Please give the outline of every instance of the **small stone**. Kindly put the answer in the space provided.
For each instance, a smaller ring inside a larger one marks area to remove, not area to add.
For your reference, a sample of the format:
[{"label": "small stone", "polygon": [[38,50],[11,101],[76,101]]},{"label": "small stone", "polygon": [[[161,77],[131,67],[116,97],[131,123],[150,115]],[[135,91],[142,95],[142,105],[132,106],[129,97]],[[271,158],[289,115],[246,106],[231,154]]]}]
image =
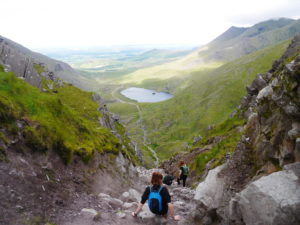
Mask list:
[{"label": "small stone", "polygon": [[101,217],[101,213],[99,212],[93,217],[93,221],[100,221]]},{"label": "small stone", "polygon": [[19,213],[20,212],[24,210],[24,207],[20,205],[16,205],[16,209]]},{"label": "small stone", "polygon": [[268,98],[268,97],[272,96],[273,92],[273,88],[271,86],[267,86],[261,90],[258,94],[256,98],[257,103],[258,102],[264,98]]},{"label": "small stone", "polygon": [[130,189],[129,192],[130,196],[130,200],[137,202],[139,202],[141,198],[141,194],[137,191],[134,189]]},{"label": "small stone", "polygon": [[124,192],[122,195],[122,197],[126,199],[129,198],[130,195],[129,192]]},{"label": "small stone", "polygon": [[123,208],[125,209],[129,209],[129,208],[133,207],[133,203],[127,203],[127,202],[123,204]]},{"label": "small stone", "polygon": [[292,129],[288,131],[288,135],[290,139],[295,139],[299,137],[300,137],[300,123],[296,122],[295,121],[292,125]]},{"label": "small stone", "polygon": [[98,196],[98,197],[103,198],[110,198],[111,196],[107,194],[103,193],[99,193]]},{"label": "small stone", "polygon": [[123,212],[119,211],[118,213],[117,211],[117,216],[120,218],[125,219],[126,218],[126,214]]},{"label": "small stone", "polygon": [[85,213],[90,214],[94,216],[95,216],[99,213],[94,209],[88,208],[83,208],[81,211],[81,213]]}]

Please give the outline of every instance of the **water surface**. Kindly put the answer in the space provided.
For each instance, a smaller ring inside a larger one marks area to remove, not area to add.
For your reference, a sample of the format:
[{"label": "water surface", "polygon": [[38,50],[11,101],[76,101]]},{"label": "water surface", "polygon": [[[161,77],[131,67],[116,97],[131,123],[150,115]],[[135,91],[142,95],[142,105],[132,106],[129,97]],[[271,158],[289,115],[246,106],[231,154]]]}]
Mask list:
[{"label": "water surface", "polygon": [[174,96],[170,94],[165,92],[158,92],[153,90],[141,88],[133,87],[131,87],[121,91],[121,94],[130,99],[135,100],[139,102],[159,102],[167,100],[173,97]]}]

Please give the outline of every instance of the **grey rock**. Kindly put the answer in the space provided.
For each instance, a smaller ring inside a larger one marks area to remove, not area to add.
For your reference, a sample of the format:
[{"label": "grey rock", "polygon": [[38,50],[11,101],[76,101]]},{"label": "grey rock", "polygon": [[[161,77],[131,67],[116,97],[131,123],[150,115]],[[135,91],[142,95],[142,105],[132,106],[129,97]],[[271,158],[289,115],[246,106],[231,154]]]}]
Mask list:
[{"label": "grey rock", "polygon": [[141,199],[141,195],[137,190],[133,189],[129,189],[128,193],[129,191],[129,199],[135,202],[139,202]]},{"label": "grey rock", "polygon": [[122,194],[122,199],[125,201],[127,201],[130,196],[129,192],[125,192],[123,193]]},{"label": "grey rock", "polygon": [[194,199],[200,201],[207,207],[210,209],[219,207],[221,202],[224,189],[224,180],[223,178],[218,176],[219,172],[224,168],[225,164],[222,165],[214,169],[209,171],[207,176],[203,182],[199,183],[199,184],[196,189]]},{"label": "grey rock", "polygon": [[136,207],[138,205],[134,203],[131,203],[125,202],[122,207],[122,208],[127,209],[131,209]]},{"label": "grey rock", "polygon": [[107,194],[103,193],[99,193],[98,196],[98,197],[103,198],[111,198],[111,196]]},{"label": "grey rock", "polygon": [[83,208],[81,211],[82,214],[89,214],[93,216],[95,216],[99,213],[94,209],[86,208]]},{"label": "grey rock", "polygon": [[298,106],[292,103],[289,104],[283,107],[283,109],[288,116],[292,116],[296,117],[300,116],[300,112]]},{"label": "grey rock", "polygon": [[264,98],[267,98],[272,96],[273,92],[273,88],[271,86],[267,86],[261,90],[260,91],[257,96],[256,99],[257,103],[258,102]]},{"label": "grey rock", "polygon": [[117,217],[124,219],[126,218],[126,213],[125,213],[121,211],[120,211],[116,213]]},{"label": "grey rock", "polygon": [[198,137],[194,137],[193,142],[193,144],[195,144],[202,140],[204,138],[201,136],[196,136]]},{"label": "grey rock", "polygon": [[300,124],[299,122],[295,122],[292,124],[292,128],[289,132],[288,130],[288,135],[290,139],[295,139],[299,137],[300,137]]},{"label": "grey rock", "polygon": [[230,202],[230,217],[232,221],[238,221],[243,220],[246,225],[261,225],[265,224],[282,225],[298,225],[300,222],[300,187],[299,183],[300,173],[300,163],[296,163],[285,166],[283,171],[272,173],[271,175],[263,177],[251,183],[243,190],[234,197]]}]

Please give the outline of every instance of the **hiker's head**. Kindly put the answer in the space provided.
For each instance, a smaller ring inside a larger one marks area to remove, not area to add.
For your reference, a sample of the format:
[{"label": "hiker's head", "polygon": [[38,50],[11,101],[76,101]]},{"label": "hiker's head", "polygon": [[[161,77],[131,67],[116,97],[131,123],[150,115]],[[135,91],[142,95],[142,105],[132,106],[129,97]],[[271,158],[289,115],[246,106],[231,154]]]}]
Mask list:
[{"label": "hiker's head", "polygon": [[179,167],[183,166],[184,164],[185,166],[185,163],[182,159],[179,163]]},{"label": "hiker's head", "polygon": [[153,172],[152,175],[151,181],[152,185],[161,185],[162,183],[163,175],[159,172]]}]

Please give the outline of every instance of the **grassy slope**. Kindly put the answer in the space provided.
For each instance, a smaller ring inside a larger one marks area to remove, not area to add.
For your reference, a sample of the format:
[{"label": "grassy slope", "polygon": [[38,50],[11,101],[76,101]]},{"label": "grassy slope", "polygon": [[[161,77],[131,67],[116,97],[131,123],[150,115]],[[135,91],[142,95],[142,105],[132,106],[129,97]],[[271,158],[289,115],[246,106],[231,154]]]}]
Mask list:
[{"label": "grassy slope", "polygon": [[[175,61],[156,66],[141,69],[128,74],[123,77],[121,81],[122,84],[126,84],[130,83],[135,85],[158,90],[170,91],[174,93],[178,87],[187,85],[184,82],[189,79],[189,75],[195,71],[204,70],[217,68],[226,62],[230,61],[264,48],[292,38],[294,35],[300,32],[300,20],[281,19],[279,20],[270,20],[259,23],[247,29],[240,28],[236,28],[237,30],[241,29],[245,32],[241,32],[237,35],[229,35],[229,33],[233,33],[232,28],[227,31],[210,43]],[[223,39],[225,35],[227,38]]]},{"label": "grassy slope", "polygon": [[278,59],[288,44],[288,40],[286,42],[258,51],[222,66],[217,69],[210,72],[203,71],[194,73],[190,79],[190,85],[178,94],[171,100],[154,104],[141,104],[143,114],[148,130],[149,136],[160,157],[165,159],[175,152],[185,150],[187,142],[191,142],[193,136],[201,134],[203,135],[207,126],[211,124],[218,124],[225,120],[240,102],[241,97],[245,95],[245,86],[253,80],[257,73],[263,73],[269,69],[273,60]]},{"label": "grassy slope", "polygon": [[88,161],[95,151],[117,153],[121,148],[119,141],[109,130],[100,126],[97,119],[102,116],[97,110],[98,104],[92,100],[92,93],[83,91],[70,85],[65,84],[63,87],[53,86],[57,93],[50,91],[46,92],[42,92],[38,89],[15,77],[13,73],[0,72],[0,127],[5,129],[10,133],[14,134],[18,129],[16,126],[16,121],[21,119],[27,121],[28,126],[23,129],[26,145],[35,151],[39,151],[43,152],[51,149],[57,151],[66,162],[70,162],[74,153],[80,155],[84,161]]}]

